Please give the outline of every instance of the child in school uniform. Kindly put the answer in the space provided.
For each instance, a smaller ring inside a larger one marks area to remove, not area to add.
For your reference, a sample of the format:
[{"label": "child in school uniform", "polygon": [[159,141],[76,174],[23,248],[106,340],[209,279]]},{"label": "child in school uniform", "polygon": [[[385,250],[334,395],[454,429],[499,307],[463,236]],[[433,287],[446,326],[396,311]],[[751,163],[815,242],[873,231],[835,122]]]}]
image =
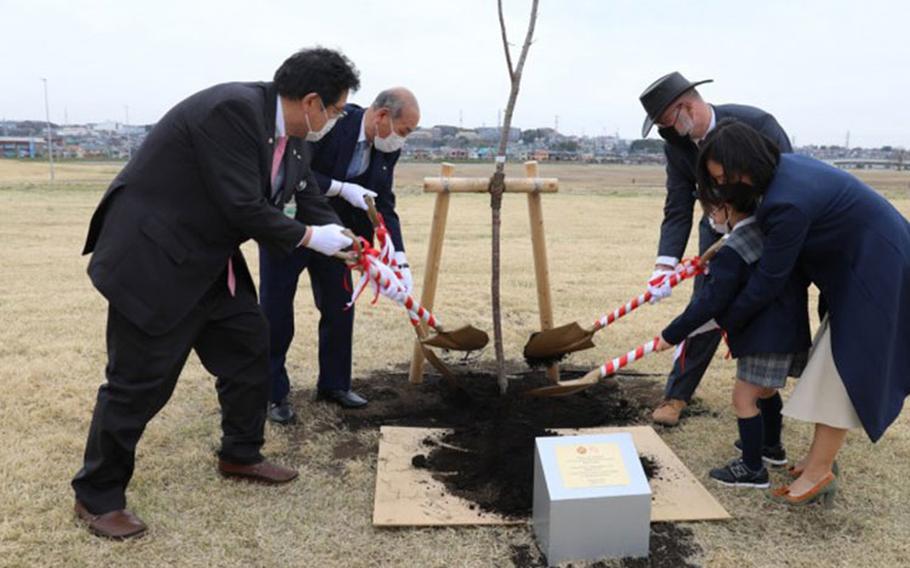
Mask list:
[{"label": "child in school uniform", "polygon": [[[737,377],[731,398],[737,416],[740,438],[735,445],[743,452],[741,457],[710,471],[710,478],[724,485],[763,488],[769,487],[769,475],[763,461],[777,466],[787,464],[786,453],[781,443],[782,403],[778,390],[785,385],[788,376],[799,376],[805,366],[811,341],[808,318],[807,295],[808,280],[796,271],[776,300],[744,326],[726,336],[730,350],[737,363]],[[746,284],[762,253],[763,234],[753,215],[762,197],[750,184],[736,183],[723,185],[704,191],[700,187],[698,197],[716,231],[725,234],[726,242],[710,262],[705,284],[684,311],[663,330],[657,350],[663,350],[675,345],[722,314]]]}]

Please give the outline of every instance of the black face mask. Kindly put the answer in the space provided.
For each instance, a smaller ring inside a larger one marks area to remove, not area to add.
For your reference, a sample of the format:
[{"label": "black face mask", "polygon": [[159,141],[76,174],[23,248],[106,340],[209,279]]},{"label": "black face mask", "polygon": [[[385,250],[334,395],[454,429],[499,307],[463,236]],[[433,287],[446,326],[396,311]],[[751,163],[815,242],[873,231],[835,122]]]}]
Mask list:
[{"label": "black face mask", "polygon": [[752,185],[740,181],[740,182],[721,184],[714,185],[714,189],[723,199],[728,199],[734,196],[754,193],[754,189]]}]

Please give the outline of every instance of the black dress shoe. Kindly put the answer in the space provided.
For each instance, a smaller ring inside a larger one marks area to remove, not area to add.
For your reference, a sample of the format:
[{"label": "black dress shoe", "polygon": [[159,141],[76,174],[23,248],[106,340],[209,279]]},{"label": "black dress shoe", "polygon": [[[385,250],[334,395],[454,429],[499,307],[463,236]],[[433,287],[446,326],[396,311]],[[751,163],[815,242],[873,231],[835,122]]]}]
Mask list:
[{"label": "black dress shoe", "polygon": [[351,390],[317,390],[317,400],[322,400],[336,403],[342,407],[348,409],[364,407],[369,401]]},{"label": "black dress shoe", "polygon": [[267,416],[271,422],[282,425],[286,425],[294,422],[296,417],[295,413],[289,402],[288,398],[284,398],[279,402],[275,403],[273,402],[269,404]]}]

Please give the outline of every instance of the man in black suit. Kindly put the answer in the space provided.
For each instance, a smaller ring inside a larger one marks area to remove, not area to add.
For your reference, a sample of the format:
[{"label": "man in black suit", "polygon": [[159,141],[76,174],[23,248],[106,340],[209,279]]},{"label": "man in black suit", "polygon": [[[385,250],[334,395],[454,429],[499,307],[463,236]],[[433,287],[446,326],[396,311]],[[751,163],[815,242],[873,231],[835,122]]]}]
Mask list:
[{"label": "man in black suit", "polygon": [[[655,123],[659,128],[659,134],[665,141],[664,150],[667,163],[667,192],[656,263],[651,279],[671,273],[684,254],[692,227],[696,186],[695,169],[699,144],[721,119],[732,118],[744,122],[774,141],[783,153],[792,151],[788,136],[772,115],[755,107],[740,105],[711,105],[704,101],[695,87],[713,80],[690,82],[676,71],[656,80],[639,96],[646,113],[641,136],[646,137]],[[692,397],[717,348],[722,336],[719,328],[692,336],[686,341],[685,356],[675,361],[666,386],[665,398],[652,415],[654,422],[668,426],[676,425]],[[699,255],[722,236],[711,226],[707,217],[703,216],[699,224]],[[655,301],[670,296],[671,287],[665,279],[661,285],[648,285]],[[703,277],[696,277],[694,291],[700,288]]]},{"label": "man in black suit", "polygon": [[[321,190],[327,195],[344,224],[360,236],[372,241],[373,228],[366,212],[365,196],[374,197],[377,209],[383,217],[396,251],[395,258],[402,274],[406,293],[410,293],[412,284],[411,272],[405,255],[400,222],[395,209],[395,195],[392,188],[394,169],[406,137],[419,125],[420,112],[416,97],[407,89],[398,87],[382,91],[367,109],[351,104],[345,107],[346,115],[323,141],[314,144],[312,168]],[[290,383],[286,367],[286,356],[294,334],[293,302],[301,272],[308,268],[314,298],[320,311],[319,332],[319,369],[316,397],[349,408],[363,407],[368,401],[351,389],[354,306],[345,309],[351,297],[349,290],[339,285],[349,276],[343,262],[299,249],[288,256],[277,257],[264,249],[260,254],[261,302],[271,329],[270,364],[272,391],[268,418],[275,423],[286,424],[294,420],[294,411],[289,401]]]},{"label": "man in black suit", "polygon": [[[298,472],[266,461],[261,454],[268,397],[268,326],[256,301],[256,289],[238,246],[251,237],[278,255],[304,247],[329,256],[352,244],[310,174],[304,139],[316,140],[327,132],[342,113],[348,92],[359,87],[358,73],[342,54],[321,48],[302,50],[283,62],[272,83],[229,83],[210,87],[179,103],[161,119],[106,192],[92,218],[84,253],[93,253],[88,272],[94,285],[108,300],[106,384],[100,386],[82,466],[72,483],[76,496],[76,512],[97,535],[122,539],[143,534],[147,526],[126,509],[125,492],[134,468],[136,446],[144,428],[169,399],[189,352],[194,349],[204,367],[215,376],[222,413],[222,439],[217,468],[222,475],[279,484],[294,479]],[[302,222],[284,216],[280,207],[294,195],[305,212]]]}]

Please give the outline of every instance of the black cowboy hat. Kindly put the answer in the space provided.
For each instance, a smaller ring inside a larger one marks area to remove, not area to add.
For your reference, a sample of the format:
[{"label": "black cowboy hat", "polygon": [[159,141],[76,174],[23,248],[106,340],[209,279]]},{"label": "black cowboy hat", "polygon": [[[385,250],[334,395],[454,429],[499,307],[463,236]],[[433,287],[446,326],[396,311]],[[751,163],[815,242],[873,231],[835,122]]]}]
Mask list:
[{"label": "black cowboy hat", "polygon": [[647,136],[654,124],[665,110],[682,94],[695,86],[713,81],[712,79],[690,82],[679,73],[674,71],[658,79],[645,89],[639,97],[642,105],[646,111],[646,116],[642,128],[642,139]]}]

